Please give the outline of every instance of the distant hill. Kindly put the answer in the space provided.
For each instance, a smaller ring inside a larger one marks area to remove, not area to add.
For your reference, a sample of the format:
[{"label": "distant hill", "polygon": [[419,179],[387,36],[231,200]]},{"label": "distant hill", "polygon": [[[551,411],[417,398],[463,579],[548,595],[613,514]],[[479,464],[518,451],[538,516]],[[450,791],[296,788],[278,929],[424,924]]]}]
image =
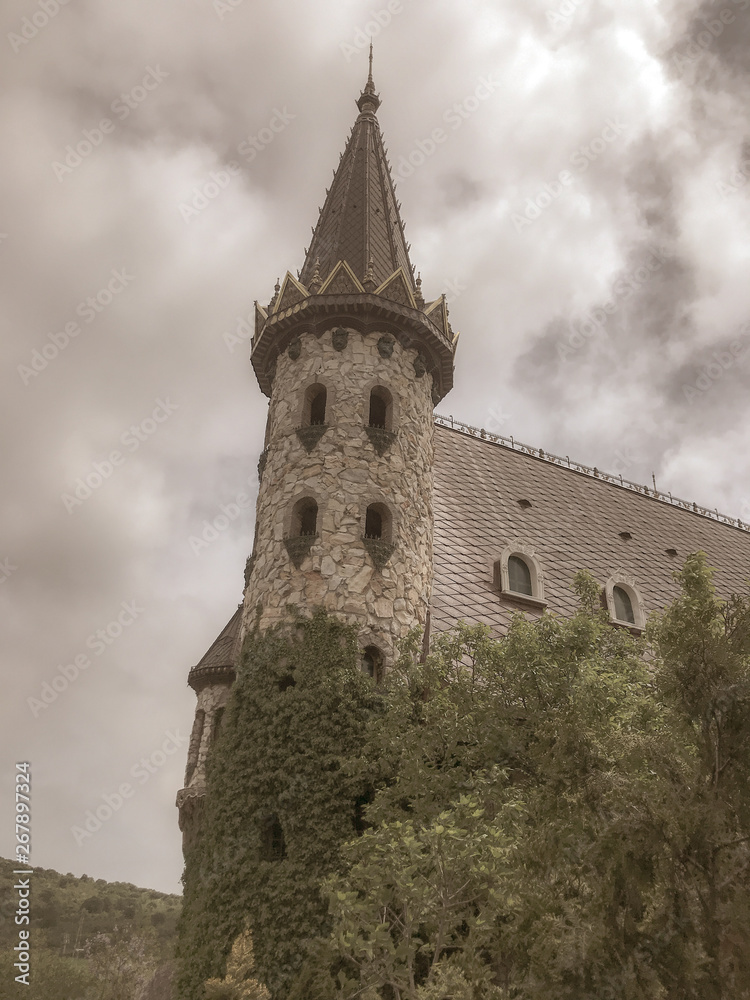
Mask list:
[{"label": "distant hill", "polygon": [[[168,1000],[171,963],[176,937],[176,924],[182,907],[182,897],[119,882],[111,883],[84,875],[80,877],[35,867],[31,879],[32,985],[22,993],[30,1000],[82,1000],[88,996],[112,1000]],[[0,1000],[20,995],[20,987],[14,981],[12,949],[18,942],[18,929],[14,921],[17,897],[13,889],[15,861],[0,859]]]}]

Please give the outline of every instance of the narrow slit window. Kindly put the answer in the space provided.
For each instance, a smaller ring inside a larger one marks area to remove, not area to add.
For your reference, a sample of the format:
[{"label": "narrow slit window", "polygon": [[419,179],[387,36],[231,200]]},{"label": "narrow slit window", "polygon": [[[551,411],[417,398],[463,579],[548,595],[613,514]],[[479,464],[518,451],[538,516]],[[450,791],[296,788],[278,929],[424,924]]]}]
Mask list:
[{"label": "narrow slit window", "polygon": [[366,538],[379,539],[383,538],[383,518],[382,513],[378,510],[376,505],[372,505],[367,508],[365,524],[365,534]]},{"label": "narrow slit window", "polygon": [[263,820],[261,831],[261,856],[262,860],[271,862],[283,860],[286,856],[286,847],[283,829],[277,815],[270,815]]},{"label": "narrow slit window", "polygon": [[324,387],[318,389],[312,397],[310,405],[310,415],[309,422],[311,426],[320,426],[325,425],[327,397],[327,391]]},{"label": "narrow slit window", "polygon": [[225,711],[225,707],[220,707],[215,711],[212,727],[212,742],[215,741],[219,734],[223,718]]},{"label": "narrow slit window", "polygon": [[381,651],[375,646],[372,645],[365,648],[362,655],[362,671],[368,676],[377,682],[381,680],[383,657]]},{"label": "narrow slit window", "polygon": [[379,428],[386,429],[387,413],[387,402],[377,390],[373,390],[370,397],[369,420],[369,426]]},{"label": "narrow slit window", "polygon": [[304,498],[295,505],[292,521],[292,536],[315,536],[317,529],[318,504],[311,498]]}]

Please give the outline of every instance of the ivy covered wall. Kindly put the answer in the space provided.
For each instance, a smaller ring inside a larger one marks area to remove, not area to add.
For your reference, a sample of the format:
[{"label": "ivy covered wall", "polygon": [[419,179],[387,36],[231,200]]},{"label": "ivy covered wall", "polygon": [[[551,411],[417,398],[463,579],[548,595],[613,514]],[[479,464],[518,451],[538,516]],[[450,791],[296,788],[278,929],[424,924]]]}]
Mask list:
[{"label": "ivy covered wall", "polygon": [[306,942],[327,930],[326,906],[318,890],[323,879],[340,866],[339,846],[354,836],[362,799],[366,794],[361,767],[346,767],[360,756],[366,722],[382,705],[371,680],[361,672],[355,629],[320,611],[306,619],[292,609],[284,622],[261,634],[256,628],[247,635],[239,671],[216,743],[209,756],[203,835],[186,859],[184,907],[178,949],[181,967],[179,1000],[200,1000],[206,979],[223,975],[230,947],[248,920],[254,939],[258,978],[269,986],[275,1000],[281,1000],[304,959]]}]

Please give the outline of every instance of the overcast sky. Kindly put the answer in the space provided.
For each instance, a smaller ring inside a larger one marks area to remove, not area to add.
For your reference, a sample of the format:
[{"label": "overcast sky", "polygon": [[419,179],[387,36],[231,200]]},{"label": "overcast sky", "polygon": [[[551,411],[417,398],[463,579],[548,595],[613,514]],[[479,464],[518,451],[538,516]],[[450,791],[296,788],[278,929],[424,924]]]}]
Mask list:
[{"label": "overcast sky", "polygon": [[[354,102],[367,76],[366,31],[375,34],[375,80],[383,102],[379,112],[415,263],[428,299],[449,292],[453,329],[461,331],[454,389],[438,410],[545,449],[661,488],[750,521],[748,202],[750,167],[750,1],[436,0],[273,4],[259,0],[39,0],[14,0],[2,7],[2,136],[0,231],[3,342],[0,597],[3,624],[2,787],[9,794],[17,759],[33,765],[33,864],[179,892],[181,852],[174,798],[182,780],[194,700],[185,678],[236,608],[253,535],[257,464],[267,405],[254,380],[241,325],[256,299],[268,303],[276,277],[301,268],[313,224],[357,111]],[[245,492],[254,502],[199,552],[190,540]],[[125,784],[132,792],[94,834],[81,836],[85,819]],[[14,851],[10,800],[4,793],[0,854]],[[80,481],[101,482],[87,497]]]}]

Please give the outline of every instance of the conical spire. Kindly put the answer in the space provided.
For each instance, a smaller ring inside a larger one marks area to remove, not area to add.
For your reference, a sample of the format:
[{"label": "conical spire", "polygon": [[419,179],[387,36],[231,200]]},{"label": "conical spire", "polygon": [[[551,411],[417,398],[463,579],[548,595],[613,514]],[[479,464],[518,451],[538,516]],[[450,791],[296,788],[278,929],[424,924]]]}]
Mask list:
[{"label": "conical spire", "polygon": [[374,114],[377,110],[381,103],[380,99],[375,90],[372,73],[373,59],[373,44],[371,40],[369,55],[369,74],[367,83],[357,102],[357,104],[361,113],[368,111]]},{"label": "conical spire", "polygon": [[345,260],[362,283],[368,276],[379,286],[399,268],[403,268],[408,284],[414,290],[414,280],[391,175],[376,114],[381,102],[376,92],[372,74],[372,43],[370,49],[370,69],[367,82],[357,102],[359,113],[329,190],[299,277],[304,286],[312,279],[318,261],[320,279],[324,282],[339,260]]}]

